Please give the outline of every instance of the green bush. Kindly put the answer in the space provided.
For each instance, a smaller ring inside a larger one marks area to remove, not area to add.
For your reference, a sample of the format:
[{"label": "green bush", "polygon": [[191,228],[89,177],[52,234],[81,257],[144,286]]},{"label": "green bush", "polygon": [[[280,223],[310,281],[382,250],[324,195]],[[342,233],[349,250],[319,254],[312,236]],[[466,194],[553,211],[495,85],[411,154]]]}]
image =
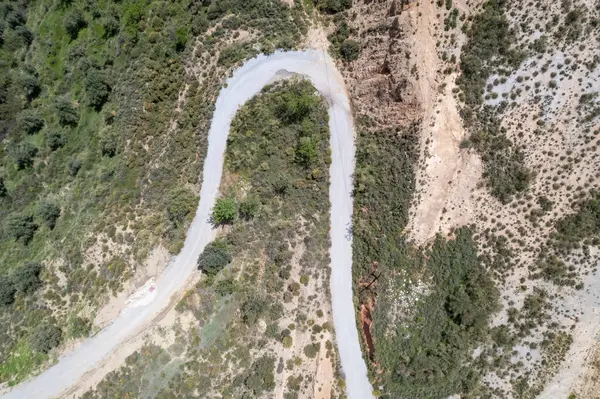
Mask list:
[{"label": "green bush", "polygon": [[314,163],[317,158],[318,152],[318,143],[310,137],[300,137],[298,147],[296,151],[296,155],[298,160],[303,166],[308,168]]},{"label": "green bush", "polygon": [[288,90],[281,93],[278,97],[278,103],[276,110],[277,116],[284,122],[289,124],[299,122],[307,116],[318,102],[319,99],[311,93],[304,91],[292,90]]},{"label": "green bush", "polygon": [[25,244],[29,243],[33,237],[38,227],[34,221],[33,216],[25,214],[15,214],[10,216],[7,222],[7,229],[9,234],[17,240],[21,241]]},{"label": "green bush", "polygon": [[90,335],[91,328],[91,322],[87,319],[82,318],[77,316],[73,316],[69,318],[68,325],[68,335],[72,338],[84,338]]},{"label": "green bush", "polygon": [[226,279],[219,280],[215,285],[215,291],[218,295],[222,297],[227,296],[233,294],[236,290],[236,285],[234,280],[230,278],[226,278]]},{"label": "green bush", "polygon": [[179,186],[175,188],[169,193],[169,197],[167,205],[167,213],[170,221],[176,226],[180,226],[184,224],[188,216],[192,214],[196,208],[198,201],[198,197],[192,194],[189,190],[184,187]]},{"label": "green bush", "polygon": [[237,215],[237,207],[236,203],[235,198],[226,197],[217,199],[214,207],[212,213],[212,220],[214,224],[218,225],[223,224],[227,224],[232,223],[235,219]]},{"label": "green bush", "polygon": [[9,276],[3,275],[5,276],[0,276],[0,305],[5,306],[9,305],[13,303],[15,299],[16,289]]},{"label": "green bush", "polygon": [[64,98],[61,98],[56,101],[54,108],[59,119],[60,124],[64,126],[74,126],[78,124],[79,119],[79,115],[78,111],[74,108],[72,103]]},{"label": "green bush", "polygon": [[208,244],[205,248],[201,255],[199,256],[198,261],[198,267],[209,276],[214,276],[228,264],[233,260],[230,253],[224,249],[214,245],[215,244]]},{"label": "green bush", "polygon": [[40,277],[42,266],[39,262],[25,262],[22,267],[17,268],[12,272],[11,277],[15,290],[20,293],[27,295],[32,293],[42,286],[42,281]]},{"label": "green bush", "polygon": [[245,324],[250,325],[254,325],[262,316],[265,312],[268,305],[265,299],[257,295],[250,297],[242,304],[240,308],[242,320]]},{"label": "green bush", "polygon": [[33,331],[29,339],[29,345],[34,351],[45,354],[60,344],[62,336],[62,330],[53,324],[43,323],[37,326]]},{"label": "green bush", "polygon": [[25,112],[21,113],[20,120],[20,124],[23,130],[28,134],[34,134],[41,130],[44,126],[44,120],[36,113],[32,111],[28,111],[30,112]]},{"label": "green bush", "polygon": [[64,23],[65,29],[67,33],[71,40],[75,40],[79,33],[79,31],[86,27],[87,23],[83,14],[80,10],[75,9],[65,15],[64,19]]},{"label": "green bush", "polygon": [[342,43],[339,50],[342,58],[347,61],[352,61],[357,60],[360,54],[360,50],[361,48],[360,43],[354,40],[350,39],[345,39]]},{"label": "green bush", "polygon": [[38,154],[38,149],[32,144],[28,142],[21,142],[19,143],[10,143],[7,147],[7,152],[16,164],[19,170],[25,169],[33,166],[34,158]]},{"label": "green bush", "polygon": [[108,98],[111,90],[109,85],[106,81],[105,75],[102,72],[95,69],[90,69],[84,81],[84,85],[86,92],[88,104],[97,110],[101,109]]},{"label": "green bush", "polygon": [[331,14],[337,13],[343,11],[352,7],[352,0],[317,0],[316,2],[318,10]]},{"label": "green bush", "polygon": [[47,226],[52,230],[55,226],[57,220],[60,216],[61,212],[60,206],[53,202],[44,201],[39,204],[38,209],[38,214]]},{"label": "green bush", "polygon": [[62,132],[55,130],[49,130],[45,132],[45,139],[47,147],[52,151],[55,151],[65,145],[66,141],[64,134]]}]

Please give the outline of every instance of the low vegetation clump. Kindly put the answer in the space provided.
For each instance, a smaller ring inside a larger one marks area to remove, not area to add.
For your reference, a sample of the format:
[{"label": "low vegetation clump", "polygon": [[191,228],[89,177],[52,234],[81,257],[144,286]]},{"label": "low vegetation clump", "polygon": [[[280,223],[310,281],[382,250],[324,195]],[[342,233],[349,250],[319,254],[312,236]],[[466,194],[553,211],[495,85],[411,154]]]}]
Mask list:
[{"label": "low vegetation clump", "polygon": [[517,50],[512,45],[515,36],[510,30],[505,13],[508,6],[504,1],[490,0],[484,3],[482,12],[474,17],[467,31],[467,42],[462,48],[460,62],[461,74],[456,81],[461,91],[459,97],[465,103],[461,113],[471,134],[468,140],[460,144],[463,148],[472,146],[481,154],[485,170],[484,175],[490,188],[491,193],[504,203],[509,202],[513,196],[526,190],[532,178],[532,173],[525,165],[524,155],[521,149],[508,138],[505,129],[501,127],[497,109],[489,106],[482,108],[486,85],[489,77],[501,68],[515,68],[523,61],[525,54]]},{"label": "low vegetation clump", "polygon": [[214,276],[228,264],[231,262],[232,258],[230,253],[226,249],[214,244],[209,244],[204,250],[198,259],[198,267],[208,275],[210,276]]},{"label": "low vegetation clump", "polygon": [[542,277],[560,286],[569,286],[579,288],[583,288],[580,278],[579,269],[573,261],[566,263],[565,258],[577,251],[582,251],[584,256],[589,252],[588,246],[598,246],[600,242],[600,194],[596,191],[591,191],[585,199],[576,204],[575,212],[558,219],[554,224],[555,229],[540,254],[537,264],[538,272],[532,277]]},{"label": "low vegetation clump", "polygon": [[[353,246],[355,288],[361,304],[372,306],[373,328],[369,331],[375,342],[369,357],[376,362],[375,384],[383,385],[382,398],[442,397],[460,393],[469,395],[477,392],[481,375],[473,365],[472,350],[487,339],[489,318],[498,306],[498,292],[477,254],[477,247],[470,228],[462,228],[454,232],[454,238],[447,240],[439,236],[432,247],[424,250],[407,242],[404,233],[415,185],[414,174],[418,125],[396,131],[368,131],[369,119],[359,119],[359,134],[357,146],[357,164],[355,176],[355,206]],[[414,282],[421,279],[428,287],[428,293],[405,308],[400,308],[397,297],[414,296],[411,292],[404,292],[407,277]]]},{"label": "low vegetation clump", "polygon": [[[468,228],[463,228],[455,231],[455,238],[447,241],[439,236],[430,250],[426,252],[425,272],[431,285],[431,293],[419,301],[413,314],[397,325],[375,324],[377,359],[385,371],[386,395],[391,398],[445,397],[458,393],[469,395],[478,392],[481,374],[481,369],[472,366],[472,351],[485,340],[488,333],[488,324],[491,314],[498,310],[498,291],[478,258],[476,245]],[[375,319],[390,309],[378,307],[374,315]]]}]

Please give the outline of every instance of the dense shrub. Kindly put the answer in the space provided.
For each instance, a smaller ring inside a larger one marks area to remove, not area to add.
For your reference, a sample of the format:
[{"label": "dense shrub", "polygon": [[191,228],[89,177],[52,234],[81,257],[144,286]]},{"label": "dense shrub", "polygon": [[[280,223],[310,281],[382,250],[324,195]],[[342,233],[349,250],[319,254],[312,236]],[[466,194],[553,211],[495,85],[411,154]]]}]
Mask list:
[{"label": "dense shrub", "polygon": [[236,290],[236,284],[234,280],[230,278],[226,278],[226,279],[219,280],[215,285],[215,292],[220,296],[227,296],[233,294]]},{"label": "dense shrub", "polygon": [[9,276],[5,275],[0,276],[0,306],[6,306],[11,304],[14,302],[16,291],[16,289]]},{"label": "dense shrub", "polygon": [[110,93],[110,88],[103,73],[95,69],[90,69],[84,81],[84,85],[86,92],[88,104],[98,110],[102,107],[107,100]]},{"label": "dense shrub", "polygon": [[64,146],[66,142],[65,136],[63,132],[52,129],[45,132],[45,139],[47,147],[52,151],[55,151],[60,148]]},{"label": "dense shrub", "polygon": [[68,328],[68,335],[72,338],[83,338],[88,336],[91,330],[91,322],[87,319],[75,316],[69,317]]},{"label": "dense shrub", "polygon": [[470,139],[473,146],[481,155],[484,165],[484,175],[490,188],[491,193],[503,203],[509,202],[513,195],[526,190],[533,176],[532,172],[525,166],[525,157],[522,150],[508,139],[505,128],[500,126],[500,122],[488,106],[478,113],[477,122],[472,128]]},{"label": "dense shrub", "polygon": [[352,0],[315,0],[318,9],[324,12],[332,14],[340,12],[350,8],[352,5]]},{"label": "dense shrub", "polygon": [[240,309],[242,320],[245,324],[250,325],[254,325],[262,316],[265,312],[267,308],[268,304],[265,299],[259,296],[255,295],[250,297],[241,305]]},{"label": "dense shrub", "polygon": [[183,187],[175,187],[169,194],[169,199],[167,205],[167,211],[170,221],[176,226],[183,225],[188,216],[192,214],[196,207],[199,199],[187,189]]},{"label": "dense shrub", "polygon": [[102,137],[100,141],[101,151],[102,156],[105,156],[110,158],[114,157],[117,153],[117,137],[113,134],[107,134]]},{"label": "dense shrub", "polygon": [[201,255],[199,256],[198,261],[198,268],[210,276],[214,276],[228,264],[232,261],[231,255],[227,250],[213,244],[208,244],[205,248]]},{"label": "dense shrub", "polygon": [[264,392],[272,391],[275,387],[275,379],[273,371],[275,368],[275,358],[270,356],[264,356],[254,361],[244,381],[245,386],[251,393],[252,397],[259,397]]},{"label": "dense shrub", "polygon": [[7,151],[10,156],[16,164],[18,169],[22,170],[33,166],[34,158],[39,150],[32,144],[28,142],[21,142],[19,143],[10,143],[7,147]]},{"label": "dense shrub", "polygon": [[38,214],[43,221],[50,229],[54,228],[57,220],[60,216],[61,212],[60,206],[53,202],[46,201],[42,201],[38,207]]},{"label": "dense shrub", "polygon": [[78,124],[79,118],[79,114],[71,102],[62,98],[57,100],[54,106],[61,125],[66,126],[74,126]]},{"label": "dense shrub", "polygon": [[25,262],[22,267],[15,269],[11,275],[11,279],[17,292],[27,295],[32,293],[42,286],[40,275],[43,266],[38,262]]},{"label": "dense shrub", "polygon": [[9,234],[17,240],[21,241],[25,244],[29,243],[33,237],[38,227],[34,221],[33,216],[25,214],[15,214],[10,216],[7,222],[7,229]]},{"label": "dense shrub", "polygon": [[27,112],[23,112],[20,117],[20,122],[22,129],[28,134],[32,134],[36,133],[41,130],[44,126],[44,120],[36,113],[32,111]]},{"label": "dense shrub", "polygon": [[62,336],[62,330],[53,324],[43,323],[34,328],[29,339],[29,345],[34,351],[45,354],[60,344]]},{"label": "dense shrub", "polygon": [[70,159],[67,166],[69,174],[73,177],[77,175],[80,169],[81,169],[82,163],[79,159]]},{"label": "dense shrub", "polygon": [[74,9],[65,15],[64,20],[64,25],[67,33],[72,40],[76,39],[79,33],[79,31],[86,27],[87,23],[83,14],[80,10]]},{"label": "dense shrub", "polygon": [[357,41],[349,39],[345,39],[342,43],[339,50],[341,56],[344,60],[349,61],[353,61],[358,59],[360,52],[361,46]]},{"label": "dense shrub", "polygon": [[[375,352],[380,363],[386,371],[387,386],[391,397],[400,398],[427,397],[446,397],[458,392],[469,395],[476,391],[481,376],[475,368],[469,366],[473,351],[487,335],[489,318],[498,308],[498,291],[478,258],[476,245],[472,239],[472,232],[466,228],[461,228],[455,233],[456,239],[447,241],[439,235],[432,249],[427,254],[427,271],[431,275],[432,291],[427,297],[420,299],[410,319],[396,326],[394,336],[385,336],[387,325],[376,326],[377,338]],[[386,320],[388,307],[379,305],[375,312],[380,321]]]}]

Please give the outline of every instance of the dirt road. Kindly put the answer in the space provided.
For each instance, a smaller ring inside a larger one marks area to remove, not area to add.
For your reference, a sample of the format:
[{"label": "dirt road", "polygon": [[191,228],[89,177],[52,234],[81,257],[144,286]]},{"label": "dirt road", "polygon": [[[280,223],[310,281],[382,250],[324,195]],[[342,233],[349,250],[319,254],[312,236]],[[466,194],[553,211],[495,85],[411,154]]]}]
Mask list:
[{"label": "dirt road", "polygon": [[260,56],[249,61],[235,72],[221,91],[217,101],[209,134],[209,145],[204,167],[199,207],[187,235],[184,247],[179,255],[175,257],[156,282],[150,296],[138,299],[134,305],[127,308],[108,326],[73,351],[61,357],[56,364],[35,378],[19,385],[2,397],[7,399],[39,398],[60,396],[103,361],[112,351],[121,350],[124,342],[143,331],[156,321],[190,279],[197,278],[196,260],[203,249],[214,237],[215,233],[209,221],[209,216],[218,193],[222,173],[225,147],[231,121],[239,107],[256,94],[267,84],[290,72],[305,75],[324,96],[329,105],[332,159],[330,170],[331,234],[331,290],[335,332],[349,398],[364,399],[373,397],[360,347],[356,326],[352,286],[352,238],[350,233],[352,210],[352,177],[354,170],[354,135],[352,117],[343,79],[328,56],[319,51],[310,50],[301,52],[278,52],[269,56]]}]

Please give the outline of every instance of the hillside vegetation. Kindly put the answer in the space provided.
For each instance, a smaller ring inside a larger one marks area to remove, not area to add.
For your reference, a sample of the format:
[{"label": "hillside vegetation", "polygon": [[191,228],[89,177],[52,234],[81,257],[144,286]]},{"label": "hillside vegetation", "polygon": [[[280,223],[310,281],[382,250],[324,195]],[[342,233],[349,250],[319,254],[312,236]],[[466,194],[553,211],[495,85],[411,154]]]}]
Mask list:
[{"label": "hillside vegetation", "polygon": [[[155,397],[259,397],[285,391],[285,398],[314,397],[314,392],[322,391],[330,397],[336,397],[338,388],[332,379],[334,374],[319,373],[318,369],[337,369],[337,356],[334,350],[328,289],[329,284],[328,239],[329,212],[328,189],[329,140],[328,119],[325,103],[308,81],[292,80],[266,87],[239,110],[232,124],[225,157],[225,171],[221,186],[222,195],[213,209],[213,219],[224,227],[223,235],[207,246],[198,259],[198,265],[204,272],[200,281],[176,306],[182,317],[192,317],[193,321],[186,329],[175,329],[174,345],[162,348],[150,345],[130,356],[123,367],[109,374],[96,389],[85,394],[83,398],[126,397],[140,392]],[[151,387],[143,386],[146,379],[153,381]]]},{"label": "hillside vegetation", "polygon": [[[89,335],[96,306],[120,290],[158,245],[175,254],[181,249],[188,225],[197,206],[200,174],[206,146],[206,136],[215,96],[228,70],[238,62],[261,51],[293,47],[305,29],[301,10],[294,10],[276,1],[129,1],[41,0],[0,2],[0,150],[0,382],[16,383],[44,361],[51,350],[65,340]],[[241,42],[240,32],[250,32]],[[211,63],[219,52],[218,65]]]}]

